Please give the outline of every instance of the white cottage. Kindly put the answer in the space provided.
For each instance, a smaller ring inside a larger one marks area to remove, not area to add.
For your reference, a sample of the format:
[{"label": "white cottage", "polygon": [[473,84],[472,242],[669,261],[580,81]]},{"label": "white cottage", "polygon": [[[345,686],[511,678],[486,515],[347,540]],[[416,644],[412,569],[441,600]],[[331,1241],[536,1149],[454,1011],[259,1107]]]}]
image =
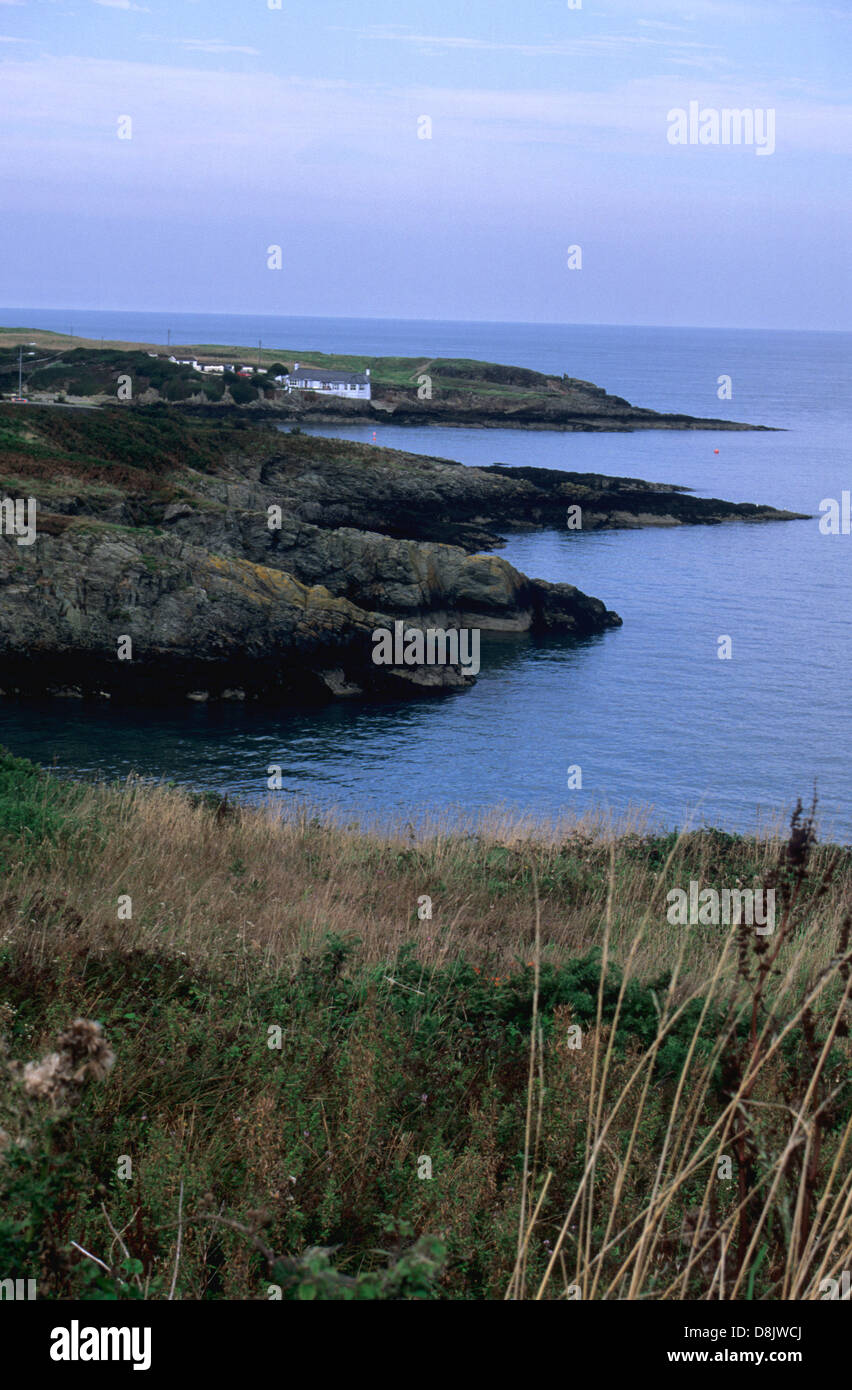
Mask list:
[{"label": "white cottage", "polygon": [[308,365],[301,366],[295,362],[293,369],[283,380],[287,390],[310,390],[325,394],[332,394],[346,398],[367,400],[371,399],[370,368],[363,373],[332,371]]}]

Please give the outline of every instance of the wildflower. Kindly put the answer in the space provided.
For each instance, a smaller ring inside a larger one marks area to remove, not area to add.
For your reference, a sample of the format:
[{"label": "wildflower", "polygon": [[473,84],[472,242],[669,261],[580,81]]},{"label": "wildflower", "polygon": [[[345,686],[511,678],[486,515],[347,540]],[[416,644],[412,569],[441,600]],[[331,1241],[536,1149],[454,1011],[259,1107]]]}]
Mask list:
[{"label": "wildflower", "polygon": [[58,1050],[44,1056],[40,1061],[27,1063],[23,1068],[23,1085],[27,1095],[48,1100],[54,1108],[77,1097],[79,1090],[87,1080],[102,1080],[114,1065],[115,1055],[103,1036],[101,1025],[94,1021],[78,1018],[57,1038]]},{"label": "wildflower", "polygon": [[30,1095],[56,1102],[64,1096],[66,1078],[64,1072],[62,1058],[57,1051],[42,1058],[40,1062],[31,1061],[24,1066],[23,1077],[24,1090]]}]

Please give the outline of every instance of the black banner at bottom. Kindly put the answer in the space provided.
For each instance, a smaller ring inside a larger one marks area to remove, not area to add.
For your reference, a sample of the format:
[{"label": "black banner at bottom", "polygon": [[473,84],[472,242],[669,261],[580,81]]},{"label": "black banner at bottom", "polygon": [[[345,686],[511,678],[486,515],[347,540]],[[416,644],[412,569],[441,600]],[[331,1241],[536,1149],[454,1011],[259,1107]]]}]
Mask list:
[{"label": "black banner at bottom", "polygon": [[[555,1334],[560,1340],[536,1345],[536,1361],[546,1347],[548,1361],[562,1345],[567,1370],[590,1365],[600,1374],[673,1371],[688,1379],[696,1369],[749,1366],[757,1377],[791,1369],[810,1377],[845,1363],[852,1327],[852,1302],[827,1300],[821,1303],[596,1302],[540,1307],[535,1315],[512,1304],[457,1305],[430,1301],[393,1312],[331,1308],[327,1303],[111,1302],[64,1303],[43,1301],[0,1302],[0,1328],[6,1357],[13,1353],[22,1370],[53,1380],[134,1374],[155,1383],[176,1373],[255,1374],[265,1365],[284,1376],[291,1353],[320,1354],[323,1373],[352,1370],[353,1358],[371,1345],[377,1358],[388,1334],[406,1339],[417,1358],[409,1369],[422,1374],[424,1346],[433,1346],[437,1357],[442,1332],[454,1336],[452,1362],[457,1362],[466,1337],[480,1377],[492,1352],[500,1356],[506,1332]],[[391,1343],[397,1375],[407,1375],[399,1343]],[[445,1358],[439,1357],[434,1368],[449,1371]],[[500,1323],[490,1324],[497,1310]]]}]

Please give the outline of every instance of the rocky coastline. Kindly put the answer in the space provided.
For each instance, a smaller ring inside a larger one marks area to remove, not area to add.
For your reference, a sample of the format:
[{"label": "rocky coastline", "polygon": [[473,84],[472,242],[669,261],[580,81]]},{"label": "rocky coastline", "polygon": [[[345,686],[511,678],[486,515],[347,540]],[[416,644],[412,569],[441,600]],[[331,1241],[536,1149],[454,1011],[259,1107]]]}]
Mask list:
[{"label": "rocky coastline", "polygon": [[31,546],[14,534],[0,534],[0,685],[5,695],[105,698],[153,703],[178,699],[283,701],[403,695],[462,689],[475,678],[459,664],[380,666],[373,661],[372,633],[402,620],[412,629],[476,629],[486,632],[550,632],[583,639],[620,626],[622,620],[602,602],[573,587],[523,575],[493,551],[509,530],[564,526],[579,507],[583,528],[793,520],[797,514],[759,506],[696,498],[685,489],[638,480],[497,465],[478,470],[447,460],[279,430],[195,420],[174,409],[68,412],[0,406],[0,469],[4,496],[33,499],[37,508],[37,538]]}]

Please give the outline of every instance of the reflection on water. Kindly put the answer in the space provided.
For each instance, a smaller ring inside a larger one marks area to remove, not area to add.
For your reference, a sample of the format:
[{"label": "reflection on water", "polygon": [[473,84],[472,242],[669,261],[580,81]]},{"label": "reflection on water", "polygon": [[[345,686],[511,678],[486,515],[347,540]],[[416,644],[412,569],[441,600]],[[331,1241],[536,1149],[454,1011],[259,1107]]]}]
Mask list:
[{"label": "reflection on water", "polygon": [[[0,740],[14,752],[47,766],[91,777],[124,778],[132,773],[189,787],[225,790],[255,800],[267,800],[267,767],[280,764],[284,792],[323,801],[323,794],[363,790],[363,778],[373,783],[372,805],[385,806],[396,785],[404,786],[422,760],[418,751],[433,739],[450,741],[453,760],[459,754],[468,714],[458,703],[476,699],[481,686],[470,690],[413,700],[351,700],[273,710],[258,704],[186,702],[154,710],[71,699],[24,702],[5,699],[0,706]],[[581,652],[604,638],[532,637],[526,634],[482,634],[480,678],[498,705],[516,683],[529,660],[547,659],[568,669]]]}]

